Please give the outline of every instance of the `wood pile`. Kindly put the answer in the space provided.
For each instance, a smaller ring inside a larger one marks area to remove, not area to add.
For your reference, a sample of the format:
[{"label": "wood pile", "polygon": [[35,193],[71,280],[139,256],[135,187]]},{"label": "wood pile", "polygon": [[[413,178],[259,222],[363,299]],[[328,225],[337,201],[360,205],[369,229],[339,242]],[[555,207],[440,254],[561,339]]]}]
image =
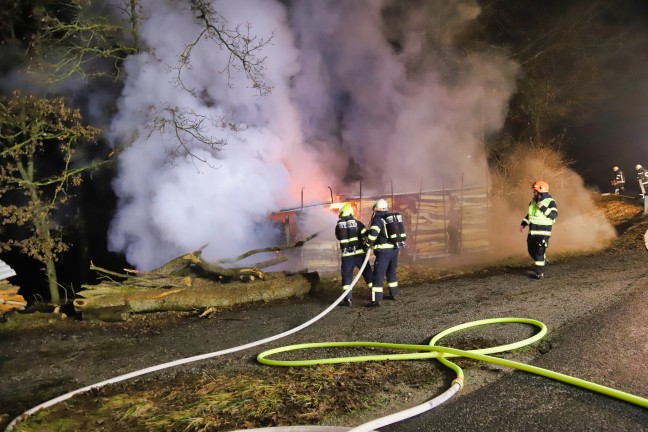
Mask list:
[{"label": "wood pile", "polygon": [[24,310],[27,304],[24,298],[20,295],[18,293],[19,288],[12,285],[6,280],[2,280],[0,283],[0,317],[8,312],[15,310]]},{"label": "wood pile", "polygon": [[[487,219],[488,195],[486,188],[464,188],[458,189],[422,192],[417,194],[404,194],[386,197],[391,210],[402,213],[407,234],[407,247],[401,253],[405,258],[418,259],[444,256],[453,253],[474,253],[490,247]],[[360,206],[363,220],[368,224],[371,216],[374,199],[363,199]]]}]

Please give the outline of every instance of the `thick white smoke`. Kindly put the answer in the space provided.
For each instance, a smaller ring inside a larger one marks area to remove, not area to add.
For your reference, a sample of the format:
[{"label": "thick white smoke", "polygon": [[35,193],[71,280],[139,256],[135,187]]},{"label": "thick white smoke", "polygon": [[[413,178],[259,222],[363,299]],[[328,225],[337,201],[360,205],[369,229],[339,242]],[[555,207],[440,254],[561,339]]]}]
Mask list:
[{"label": "thick white smoke", "polygon": [[[275,36],[259,55],[266,58],[265,80],[274,87],[270,95],[261,98],[243,74],[224,75],[230,53],[205,40],[192,49],[191,68],[182,70],[183,89],[175,80],[178,71],[173,69],[187,44],[194,40],[201,29],[187,4],[181,1],[143,0],[142,5],[141,38],[150,51],[129,57],[127,64],[127,81],[110,132],[115,144],[130,146],[120,157],[119,175],[114,184],[120,206],[110,231],[110,248],[125,252],[128,261],[142,269],[151,269],[171,258],[208,244],[203,254],[207,260],[233,256],[249,249],[277,244],[267,215],[279,209],[299,206],[302,192],[306,203],[326,201],[330,187],[351,189],[359,178],[379,193],[391,182],[398,191],[457,185],[464,173],[466,183],[486,183],[487,174],[482,137],[502,126],[507,102],[514,89],[516,66],[501,53],[456,54],[451,40],[480,11],[474,0],[456,0],[408,7],[409,2],[382,2],[371,0],[299,0],[286,5],[274,0],[213,1],[214,9],[226,19],[230,28],[250,23],[252,35],[264,38]],[[151,131],[152,118],[171,119],[173,114],[232,121],[244,130],[235,133],[206,121],[203,133],[226,141],[222,151],[214,155],[196,142],[190,143],[192,154],[207,161],[203,163],[188,155],[169,160],[169,152],[180,149],[173,127]]]}]

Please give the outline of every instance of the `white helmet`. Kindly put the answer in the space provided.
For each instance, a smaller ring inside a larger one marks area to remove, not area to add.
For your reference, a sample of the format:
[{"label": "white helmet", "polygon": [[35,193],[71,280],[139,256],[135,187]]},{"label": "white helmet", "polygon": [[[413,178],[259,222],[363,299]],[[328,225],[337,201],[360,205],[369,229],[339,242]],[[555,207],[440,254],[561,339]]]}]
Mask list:
[{"label": "white helmet", "polygon": [[382,199],[377,200],[374,205],[373,208],[374,211],[384,211],[388,210],[388,205],[385,199],[380,198]]},{"label": "white helmet", "polygon": [[619,170],[619,167],[618,166],[614,166],[613,169],[614,173],[615,172]]},{"label": "white helmet", "polygon": [[636,170],[639,170],[643,168],[641,164],[637,164],[635,167]]}]

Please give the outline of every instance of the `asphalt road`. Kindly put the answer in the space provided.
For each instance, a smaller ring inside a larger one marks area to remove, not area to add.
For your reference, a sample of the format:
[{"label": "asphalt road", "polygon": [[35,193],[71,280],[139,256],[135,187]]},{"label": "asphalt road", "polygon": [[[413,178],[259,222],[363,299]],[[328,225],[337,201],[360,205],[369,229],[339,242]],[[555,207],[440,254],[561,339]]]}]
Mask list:
[{"label": "asphalt road", "polygon": [[[413,286],[402,286],[402,297],[396,302],[386,300],[381,308],[362,307],[369,297],[364,286],[354,288],[355,304],[350,308],[338,307],[315,324],[284,339],[219,358],[182,366],[191,372],[217,373],[222,367],[247,369],[261,367],[253,360],[259,352],[273,347],[306,342],[363,340],[400,343],[426,343],[435,334],[451,326],[475,320],[498,317],[526,317],[544,322],[550,330],[544,340],[533,347],[510,355],[515,359],[648,398],[648,251],[618,252],[555,261],[547,270],[545,280],[532,280],[522,268],[484,270],[477,274]],[[321,292],[306,298],[245,307],[207,319],[181,315],[170,318],[144,317],[124,323],[51,322],[48,326],[21,332],[0,329],[0,377],[0,428],[23,411],[60,394],[132,371],[181,358],[229,348],[283,332],[304,323],[324,309],[340,292]],[[406,421],[385,427],[382,431],[648,431],[648,409],[545,378],[468,361],[465,365],[466,387],[460,395],[437,409]],[[432,384],[418,393],[393,391],[391,405],[380,410],[332,418],[325,423],[331,426],[353,426],[419,403],[442,392],[448,384],[441,379],[421,377]],[[519,339],[532,330],[517,325],[497,326],[459,336],[459,342],[480,347]],[[159,381],[176,374],[171,369],[152,378]],[[136,385],[146,386],[147,378]],[[405,362],[403,368],[416,367]]]},{"label": "asphalt road", "polygon": [[[648,431],[648,409],[556,381],[522,372],[515,372],[466,396],[461,396],[433,411],[407,421],[380,430],[386,431],[476,431]],[[531,364],[536,366],[560,372],[648,398],[648,281],[643,274],[601,308],[596,308],[581,318],[567,323],[552,338],[552,349]]]}]

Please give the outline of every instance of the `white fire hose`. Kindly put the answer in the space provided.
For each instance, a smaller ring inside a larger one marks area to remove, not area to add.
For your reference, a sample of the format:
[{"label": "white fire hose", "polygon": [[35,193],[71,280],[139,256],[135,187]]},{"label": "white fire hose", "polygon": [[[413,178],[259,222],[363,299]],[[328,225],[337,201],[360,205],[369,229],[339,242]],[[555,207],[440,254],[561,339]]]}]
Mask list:
[{"label": "white fire hose", "polygon": [[[282,333],[267,338],[224,350],[193,356],[157,365],[125,374],[78,389],[49,400],[26,411],[11,421],[5,429],[5,432],[11,431],[18,422],[24,420],[42,409],[50,407],[68,399],[75,395],[140,376],[161,370],[193,362],[216,357],[240,351],[286,337],[299,331],[309,326],[325,316],[332,310],[346,297],[349,292],[345,290],[329,307],[308,321],[294,328]],[[351,290],[355,286],[368,262],[371,253],[368,252],[362,266],[351,284]]]}]

